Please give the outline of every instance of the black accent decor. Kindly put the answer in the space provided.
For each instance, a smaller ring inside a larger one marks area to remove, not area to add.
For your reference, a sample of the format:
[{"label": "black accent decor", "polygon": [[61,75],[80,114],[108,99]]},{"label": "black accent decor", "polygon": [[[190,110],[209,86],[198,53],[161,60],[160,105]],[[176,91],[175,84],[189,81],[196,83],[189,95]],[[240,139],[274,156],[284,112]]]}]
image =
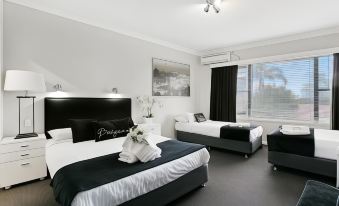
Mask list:
[{"label": "black accent decor", "polygon": [[126,136],[128,133],[130,128],[134,126],[134,124],[131,118],[129,117],[127,118],[120,119],[116,120],[100,121],[93,122],[93,126],[95,138],[95,142],[100,141]]},{"label": "black accent decor", "polygon": [[332,109],[331,124],[331,128],[334,130],[339,130],[339,53],[335,54],[334,55],[333,76],[332,91]]},{"label": "black accent decor", "polygon": [[308,180],[305,187],[303,192],[297,204],[297,206],[338,206],[338,203],[339,189],[336,188],[327,184],[321,182],[310,180]]},{"label": "black accent decor", "polygon": [[259,126],[255,125],[251,125],[248,127],[241,126],[243,127],[224,125],[226,126],[221,127],[220,130],[220,138],[227,139],[233,139],[233,140],[249,142],[250,140],[250,131],[255,128]]},{"label": "black accent decor", "polygon": [[156,145],[162,149],[162,157],[150,162],[144,163],[139,162],[132,164],[125,163],[118,160],[119,156],[119,153],[103,156],[74,163],[66,166],[57,171],[51,183],[57,201],[64,206],[70,206],[77,193],[89,190],[102,185],[110,183],[145,170],[150,169],[173,160],[177,159],[204,148],[204,146],[196,144],[182,142],[174,140],[169,140]]},{"label": "black accent decor", "polygon": [[45,98],[45,133],[47,138],[51,138],[47,131],[55,129],[64,128],[70,127],[69,123],[69,119],[94,119],[100,121],[116,119],[120,119],[128,117],[131,117],[131,98]]},{"label": "black accent decor", "polygon": [[197,122],[202,122],[206,121],[206,119],[203,113],[198,113],[194,114],[195,117]]},{"label": "black accent decor", "polygon": [[[38,135],[35,131],[35,98],[37,97],[33,96],[29,96],[25,95],[26,96],[17,96],[18,101],[19,105],[19,134],[14,138],[17,139],[28,138],[33,137],[37,137]],[[32,132],[30,133],[21,133],[21,99],[32,99],[32,107],[33,111],[32,113],[33,121],[33,125]]]},{"label": "black accent decor", "polygon": [[268,150],[271,151],[280,152],[299,155],[303,156],[314,157],[315,146],[314,139],[314,129],[310,127],[310,132],[312,132],[308,135],[285,135],[280,132],[280,128],[267,135],[268,146]]},{"label": "black accent decor", "polygon": [[93,131],[92,123],[96,121],[95,119],[70,119],[69,122],[70,122],[70,126],[72,130],[73,143],[76,143],[85,141],[94,140],[95,138],[94,129]]},{"label": "black accent decor", "polygon": [[246,154],[252,154],[262,147],[262,136],[261,136],[257,138],[252,142],[246,141],[239,141],[231,139],[218,138],[199,134],[180,131],[176,131],[177,133],[177,139],[181,141],[189,142],[199,144],[201,144],[212,147],[234,151]]},{"label": "black accent decor", "polygon": [[217,121],[236,122],[236,101],[237,81],[238,65],[228,66],[224,67],[212,68],[211,86],[210,107],[210,119]]}]

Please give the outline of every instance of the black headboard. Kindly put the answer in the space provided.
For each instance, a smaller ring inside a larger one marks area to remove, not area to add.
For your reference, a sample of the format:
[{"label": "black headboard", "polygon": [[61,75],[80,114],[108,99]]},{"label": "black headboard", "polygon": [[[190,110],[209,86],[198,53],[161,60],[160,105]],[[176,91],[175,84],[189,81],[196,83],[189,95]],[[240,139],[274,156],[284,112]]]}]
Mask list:
[{"label": "black headboard", "polygon": [[[120,118],[131,117],[131,98],[45,98],[44,107],[45,105],[45,133],[50,130],[54,129],[63,128],[69,127],[69,119],[86,119],[107,120],[118,119]],[[49,136],[48,134],[45,135]]]}]

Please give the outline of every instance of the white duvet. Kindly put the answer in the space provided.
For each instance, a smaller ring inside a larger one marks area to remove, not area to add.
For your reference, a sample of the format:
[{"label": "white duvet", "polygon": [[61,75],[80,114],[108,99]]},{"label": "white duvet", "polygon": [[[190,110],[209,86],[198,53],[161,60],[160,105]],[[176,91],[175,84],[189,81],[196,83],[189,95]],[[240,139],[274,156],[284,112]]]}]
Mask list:
[{"label": "white duvet", "polygon": [[[210,157],[208,152],[206,149],[202,149],[178,159],[169,162],[161,165],[135,174],[118,180],[95,188],[90,190],[78,193],[75,197],[72,203],[72,206],[108,206],[117,205],[149,192],[164,185],[173,181],[195,169],[203,165],[207,165]],[[122,150],[122,145],[126,137],[113,139],[99,142],[89,141],[77,143],[73,144],[72,139],[56,141],[54,140],[49,140],[46,146],[46,160],[52,179],[58,170],[67,165],[80,161],[96,157],[119,152]],[[151,135],[150,138],[156,144],[170,139],[168,138],[156,135]]]},{"label": "white duvet", "polygon": [[315,152],[314,156],[316,157],[328,159],[337,160],[337,149],[339,146],[339,131],[335,130],[318,129],[314,129]]},{"label": "white duvet", "polygon": [[[175,127],[176,130],[186,132],[199,134],[214,137],[220,138],[220,128],[226,125],[230,124],[230,122],[227,122],[217,121],[208,120],[204,122],[192,122],[188,123],[176,122]],[[263,131],[263,127],[262,126],[258,126],[258,127],[251,130],[250,133],[250,141],[252,142],[262,135]]]}]

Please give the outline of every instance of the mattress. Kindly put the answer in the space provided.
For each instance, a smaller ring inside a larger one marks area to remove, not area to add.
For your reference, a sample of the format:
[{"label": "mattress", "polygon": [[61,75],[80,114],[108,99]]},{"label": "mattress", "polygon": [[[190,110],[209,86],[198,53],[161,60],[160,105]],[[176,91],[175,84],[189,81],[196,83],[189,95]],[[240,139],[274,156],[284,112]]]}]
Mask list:
[{"label": "mattress", "polygon": [[[161,165],[132,175],[104,185],[95,188],[87,191],[78,193],[71,204],[74,206],[100,206],[117,205],[149,192],[175,180],[182,176],[199,167],[208,163],[210,157],[208,151],[204,148],[188,155]],[[99,142],[89,141],[74,144],[71,139],[58,141],[53,140],[49,140],[46,146],[46,160],[52,179],[58,170],[67,165],[80,161],[110,154],[120,152],[122,149],[122,145],[126,137],[113,139]],[[155,144],[168,140],[169,138],[156,135],[151,135],[150,138]]]},{"label": "mattress", "polygon": [[[208,121],[197,123],[199,122],[186,123],[176,122],[175,127],[176,130],[186,132],[199,134],[213,137],[220,138],[220,128],[231,123],[227,122],[206,120]],[[258,137],[262,136],[263,131],[263,127],[262,126],[258,126],[250,131],[250,142],[251,142],[255,141]]]}]

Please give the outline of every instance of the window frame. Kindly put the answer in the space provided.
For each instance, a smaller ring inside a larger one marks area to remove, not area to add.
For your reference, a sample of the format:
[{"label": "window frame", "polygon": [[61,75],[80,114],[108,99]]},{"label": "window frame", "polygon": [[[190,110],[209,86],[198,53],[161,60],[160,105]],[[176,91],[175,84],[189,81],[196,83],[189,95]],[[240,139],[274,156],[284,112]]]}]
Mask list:
[{"label": "window frame", "polygon": [[[319,85],[319,58],[327,56],[331,56],[331,54],[329,55],[323,55],[314,57],[310,57],[300,58],[302,59],[313,58],[313,74],[314,72],[313,81],[314,92],[313,99],[314,99],[313,104],[313,119],[307,122],[311,124],[326,125],[329,123],[320,122],[319,119],[320,97],[319,93],[322,92],[326,92],[331,91],[330,84],[330,82],[328,82],[328,87],[326,88],[320,88]],[[254,64],[241,65],[239,65],[239,68],[244,67],[243,69],[247,69],[248,89],[246,90],[237,90],[237,94],[239,92],[248,92],[247,107],[247,115],[238,115],[237,113],[237,117],[241,117],[238,119],[248,119],[265,121],[269,118],[258,117],[251,116],[252,104],[253,82],[253,65],[258,63],[253,63]],[[281,122],[281,121],[293,123],[301,123],[305,124],[305,121],[299,120],[293,119],[295,120],[289,119],[275,119],[272,121],[271,119],[269,120],[273,122]],[[295,59],[279,60],[282,61],[291,61],[299,59],[297,58]],[[278,62],[280,61],[273,61],[270,63]],[[330,101],[332,101],[332,99],[330,96]],[[330,76],[330,71],[329,74]]]}]

